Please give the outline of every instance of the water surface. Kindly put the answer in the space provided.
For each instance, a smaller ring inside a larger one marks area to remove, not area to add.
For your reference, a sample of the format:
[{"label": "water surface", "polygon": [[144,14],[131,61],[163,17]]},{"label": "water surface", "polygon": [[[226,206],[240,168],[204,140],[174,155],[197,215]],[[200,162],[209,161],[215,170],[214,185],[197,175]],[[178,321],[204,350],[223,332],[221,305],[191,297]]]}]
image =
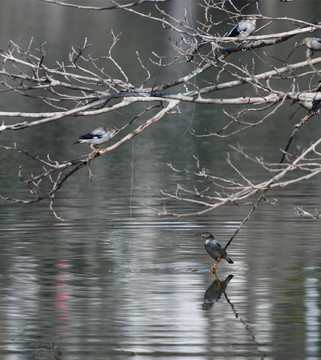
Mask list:
[{"label": "water surface", "polygon": [[[91,169],[95,176],[90,181],[87,169],[81,170],[57,195],[55,209],[65,222],[56,220],[48,208],[48,203],[26,206],[0,202],[0,358],[8,360],[43,359],[91,360],[136,358],[141,359],[320,359],[321,346],[320,325],[320,266],[320,221],[295,215],[294,205],[313,211],[320,206],[321,185],[318,179],[266,194],[269,201],[279,200],[275,206],[263,202],[230,246],[229,253],[235,264],[220,263],[216,278],[209,270],[213,264],[196,232],[211,231],[221,243],[225,244],[252,207],[229,205],[207,215],[182,218],[160,217],[152,208],[162,209],[162,202],[158,190],[175,191],[178,182],[190,189],[196,184],[200,189],[208,186],[192,176],[173,173],[166,164],[170,162],[180,168],[195,169],[194,155],[199,156],[202,166],[221,176],[228,176],[231,170],[225,163],[226,152],[232,152],[229,144],[245,143],[247,152],[275,161],[280,159],[280,148],[284,147],[297,119],[288,120],[294,109],[290,106],[282,108],[279,118],[271,118],[254,137],[251,131],[229,139],[195,138],[188,131],[191,127],[202,131],[218,129],[221,125],[221,109],[181,105],[182,115],[168,117],[128,143],[94,162]],[[111,29],[124,31],[124,41],[130,32],[129,15],[120,13],[84,13],[31,1],[15,1],[31,21],[5,25],[1,37],[3,47],[11,41],[33,36],[36,44],[48,41],[48,51],[65,60],[72,45],[81,44],[86,36],[95,44],[106,44],[106,33]],[[78,136],[107,121],[121,126],[134,116],[125,110],[107,118],[70,119],[31,131],[10,133],[7,138],[1,137],[2,143],[11,145],[13,141],[44,157],[48,152],[58,159],[73,158],[89,151],[85,145],[71,146]],[[131,40],[117,50],[128,68],[137,48],[147,57],[142,49],[154,46],[157,38],[160,52],[169,49],[166,36],[153,26],[149,28],[154,41],[139,42],[146,28],[140,18],[135,24],[137,32],[131,32]],[[30,164],[18,155],[12,155],[8,164],[7,152],[0,152],[1,164],[7,164],[0,176],[6,194],[23,195],[25,191],[18,181],[17,173],[19,164],[28,172]],[[300,134],[299,140],[311,141],[320,134],[318,119],[314,119]],[[234,154],[234,160],[245,169],[249,178],[266,176]],[[1,97],[0,102],[6,111],[16,106],[16,99]],[[13,15],[12,2],[3,1],[2,12]],[[173,205],[176,211],[193,211],[190,205],[180,203]],[[103,31],[96,31],[92,23],[106,24]],[[18,103],[27,109],[31,103]],[[164,77],[174,75],[165,71]]]}]

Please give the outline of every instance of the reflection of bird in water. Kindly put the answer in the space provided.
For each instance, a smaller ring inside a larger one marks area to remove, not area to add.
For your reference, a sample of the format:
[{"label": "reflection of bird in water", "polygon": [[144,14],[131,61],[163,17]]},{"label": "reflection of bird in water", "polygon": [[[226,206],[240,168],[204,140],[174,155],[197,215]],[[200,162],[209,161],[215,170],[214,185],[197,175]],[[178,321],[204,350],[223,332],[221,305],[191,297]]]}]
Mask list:
[{"label": "reflection of bird in water", "polygon": [[228,34],[227,37],[238,37],[243,38],[248,36],[253,33],[256,27],[256,18],[254,17],[249,17],[245,20],[241,20]]},{"label": "reflection of bird in water", "polygon": [[321,37],[307,37],[303,39],[303,41],[297,46],[299,47],[304,45],[307,47],[306,58],[310,60],[313,55],[313,52],[316,51],[321,51]]},{"label": "reflection of bird in water", "polygon": [[214,305],[215,301],[219,300],[222,294],[226,289],[228,284],[233,277],[233,275],[228,275],[224,281],[220,281],[216,279],[207,289],[205,292],[204,297],[203,309],[205,310],[209,310]]},{"label": "reflection of bird in water", "polygon": [[98,128],[86,134],[81,136],[74,144],[82,143],[86,143],[89,144],[92,149],[96,152],[98,151],[96,147],[96,146],[104,143],[108,141],[118,133],[119,131],[115,126],[111,125],[112,126],[106,126]]},{"label": "reflection of bird in water", "polygon": [[[221,245],[218,241],[214,239],[214,237],[211,233],[207,232],[202,232],[204,233],[196,234],[198,236],[202,236],[204,239],[204,245],[206,250],[211,257],[216,261],[221,254],[223,250],[223,249]],[[222,257],[224,259],[229,263],[232,264],[234,263],[228,255],[226,251],[225,251]]]}]

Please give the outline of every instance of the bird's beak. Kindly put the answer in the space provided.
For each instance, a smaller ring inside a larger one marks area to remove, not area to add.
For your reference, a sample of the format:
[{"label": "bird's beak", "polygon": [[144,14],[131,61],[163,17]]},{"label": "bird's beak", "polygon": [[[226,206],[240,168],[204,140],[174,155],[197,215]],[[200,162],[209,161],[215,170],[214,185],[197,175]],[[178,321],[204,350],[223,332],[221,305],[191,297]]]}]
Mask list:
[{"label": "bird's beak", "polygon": [[200,232],[199,234],[196,234],[196,236],[201,236]]}]

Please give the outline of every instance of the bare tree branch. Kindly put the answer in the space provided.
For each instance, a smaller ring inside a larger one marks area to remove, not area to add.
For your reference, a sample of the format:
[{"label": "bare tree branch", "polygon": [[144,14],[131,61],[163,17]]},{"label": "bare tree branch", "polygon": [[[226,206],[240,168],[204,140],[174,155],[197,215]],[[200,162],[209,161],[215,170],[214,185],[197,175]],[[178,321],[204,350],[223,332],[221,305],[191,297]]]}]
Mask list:
[{"label": "bare tree branch", "polygon": [[[159,25],[161,31],[170,32],[174,38],[169,40],[173,50],[173,55],[161,54],[151,51],[149,64],[136,50],[138,69],[143,75],[138,81],[133,79],[128,69],[124,68],[115,50],[125,40],[111,29],[109,49],[97,57],[90,56],[91,45],[86,37],[80,47],[72,46],[66,63],[47,58],[46,43],[34,48],[33,39],[27,44],[11,42],[7,50],[0,51],[0,92],[24,97],[45,105],[45,110],[28,112],[18,108],[1,110],[0,116],[3,120],[0,126],[1,140],[0,150],[20,153],[32,160],[35,167],[28,176],[23,176],[25,169],[19,168],[19,178],[26,186],[29,197],[19,199],[8,195],[0,195],[3,199],[16,203],[34,203],[47,199],[55,216],[54,205],[55,196],[65,182],[97,158],[117,148],[165,117],[180,113],[178,106],[183,103],[221,107],[228,105],[234,105],[237,110],[223,109],[221,113],[226,122],[218,128],[213,118],[213,130],[205,132],[202,128],[191,130],[195,138],[212,137],[229,137],[259,126],[276,116],[287,102],[296,103],[307,112],[294,127],[289,129],[289,138],[282,152],[280,162],[269,163],[257,155],[246,154],[241,145],[232,149],[266,173],[264,181],[250,178],[233,159],[233,154],[227,154],[226,165],[234,174],[226,179],[219,174],[211,174],[200,166],[202,159],[194,156],[196,170],[179,169],[170,163],[171,171],[192,176],[199,180],[204,180],[204,187],[193,184],[175,184],[175,191],[160,190],[164,205],[160,215],[186,216],[203,214],[229,203],[243,205],[251,203],[254,210],[258,206],[268,189],[285,187],[320,175],[321,152],[317,150],[319,139],[312,144],[301,143],[301,152],[290,153],[290,149],[298,132],[313,117],[321,112],[321,95],[319,83],[320,75],[317,68],[321,61],[321,56],[303,60],[292,55],[299,50],[295,37],[304,35],[308,36],[321,28],[321,22],[315,23],[291,17],[268,17],[263,14],[258,3],[241,7],[232,1],[222,3],[206,0],[200,2],[203,16],[192,22],[187,10],[181,19],[160,6],[167,0],[143,0],[123,2],[112,1],[103,7],[81,5],[52,0],[39,0],[45,3],[92,11],[111,10],[126,11],[130,16]],[[84,117],[112,113],[130,107],[133,119],[125,124],[117,124],[119,140],[109,147],[79,158],[58,162],[37,157],[28,150],[5,143],[8,130],[22,130],[40,126],[69,117]],[[249,36],[243,39],[225,36],[228,28],[244,16],[254,15],[260,27]],[[291,50],[283,60],[269,55],[268,50],[281,43],[290,45]],[[185,202],[197,208],[187,213],[169,210],[173,202]],[[171,78],[165,80],[155,72],[155,65],[160,72],[178,64],[181,72],[173,71]],[[286,26],[287,31],[263,34],[276,21]],[[124,129],[134,121],[138,123],[130,134],[125,134]],[[254,111],[256,115],[254,119],[247,116]],[[144,2],[152,6],[145,9]]]},{"label": "bare tree branch", "polygon": [[170,1],[168,0],[139,0],[125,4],[119,4],[115,1],[111,1],[112,5],[104,7],[88,6],[77,5],[75,4],[64,2],[56,0],[38,0],[40,1],[49,3],[57,5],[75,8],[85,10],[94,10],[98,11],[103,10],[107,10],[124,9],[129,8],[145,3],[160,3]]}]

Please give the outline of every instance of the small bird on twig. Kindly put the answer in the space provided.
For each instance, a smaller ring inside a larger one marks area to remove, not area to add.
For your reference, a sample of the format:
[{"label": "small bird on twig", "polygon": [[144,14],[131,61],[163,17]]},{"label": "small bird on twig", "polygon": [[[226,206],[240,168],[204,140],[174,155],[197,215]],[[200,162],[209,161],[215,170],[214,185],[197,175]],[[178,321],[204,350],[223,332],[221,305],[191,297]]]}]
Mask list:
[{"label": "small bird on twig", "polygon": [[[206,250],[211,257],[212,257],[216,262],[218,258],[222,253],[223,249],[221,245],[218,241],[214,239],[214,237],[211,233],[207,232],[203,232],[199,234],[196,234],[196,236],[202,236],[204,239],[204,245]],[[228,255],[226,251],[225,251],[222,257],[224,259],[229,263],[232,264],[234,263]]]},{"label": "small bird on twig", "polygon": [[307,37],[303,39],[303,41],[297,46],[299,47],[304,45],[307,47],[306,58],[310,60],[312,56],[314,51],[321,51],[321,37]]},{"label": "small bird on twig", "polygon": [[302,107],[306,109],[310,112],[313,111],[317,113],[320,112],[321,108],[321,101],[319,100],[309,99],[305,99],[307,100],[298,101],[298,102]]},{"label": "small bird on twig", "polygon": [[116,135],[119,131],[115,126],[111,125],[112,126],[108,126],[100,127],[84,135],[80,136],[80,138],[75,142],[72,144],[85,143],[89,144],[92,149],[96,152],[98,151],[96,146],[104,143],[108,141]]},{"label": "small bird on twig", "polygon": [[238,37],[243,38],[248,36],[253,33],[256,28],[256,18],[252,16],[246,19],[242,20],[228,33],[227,37]]}]

